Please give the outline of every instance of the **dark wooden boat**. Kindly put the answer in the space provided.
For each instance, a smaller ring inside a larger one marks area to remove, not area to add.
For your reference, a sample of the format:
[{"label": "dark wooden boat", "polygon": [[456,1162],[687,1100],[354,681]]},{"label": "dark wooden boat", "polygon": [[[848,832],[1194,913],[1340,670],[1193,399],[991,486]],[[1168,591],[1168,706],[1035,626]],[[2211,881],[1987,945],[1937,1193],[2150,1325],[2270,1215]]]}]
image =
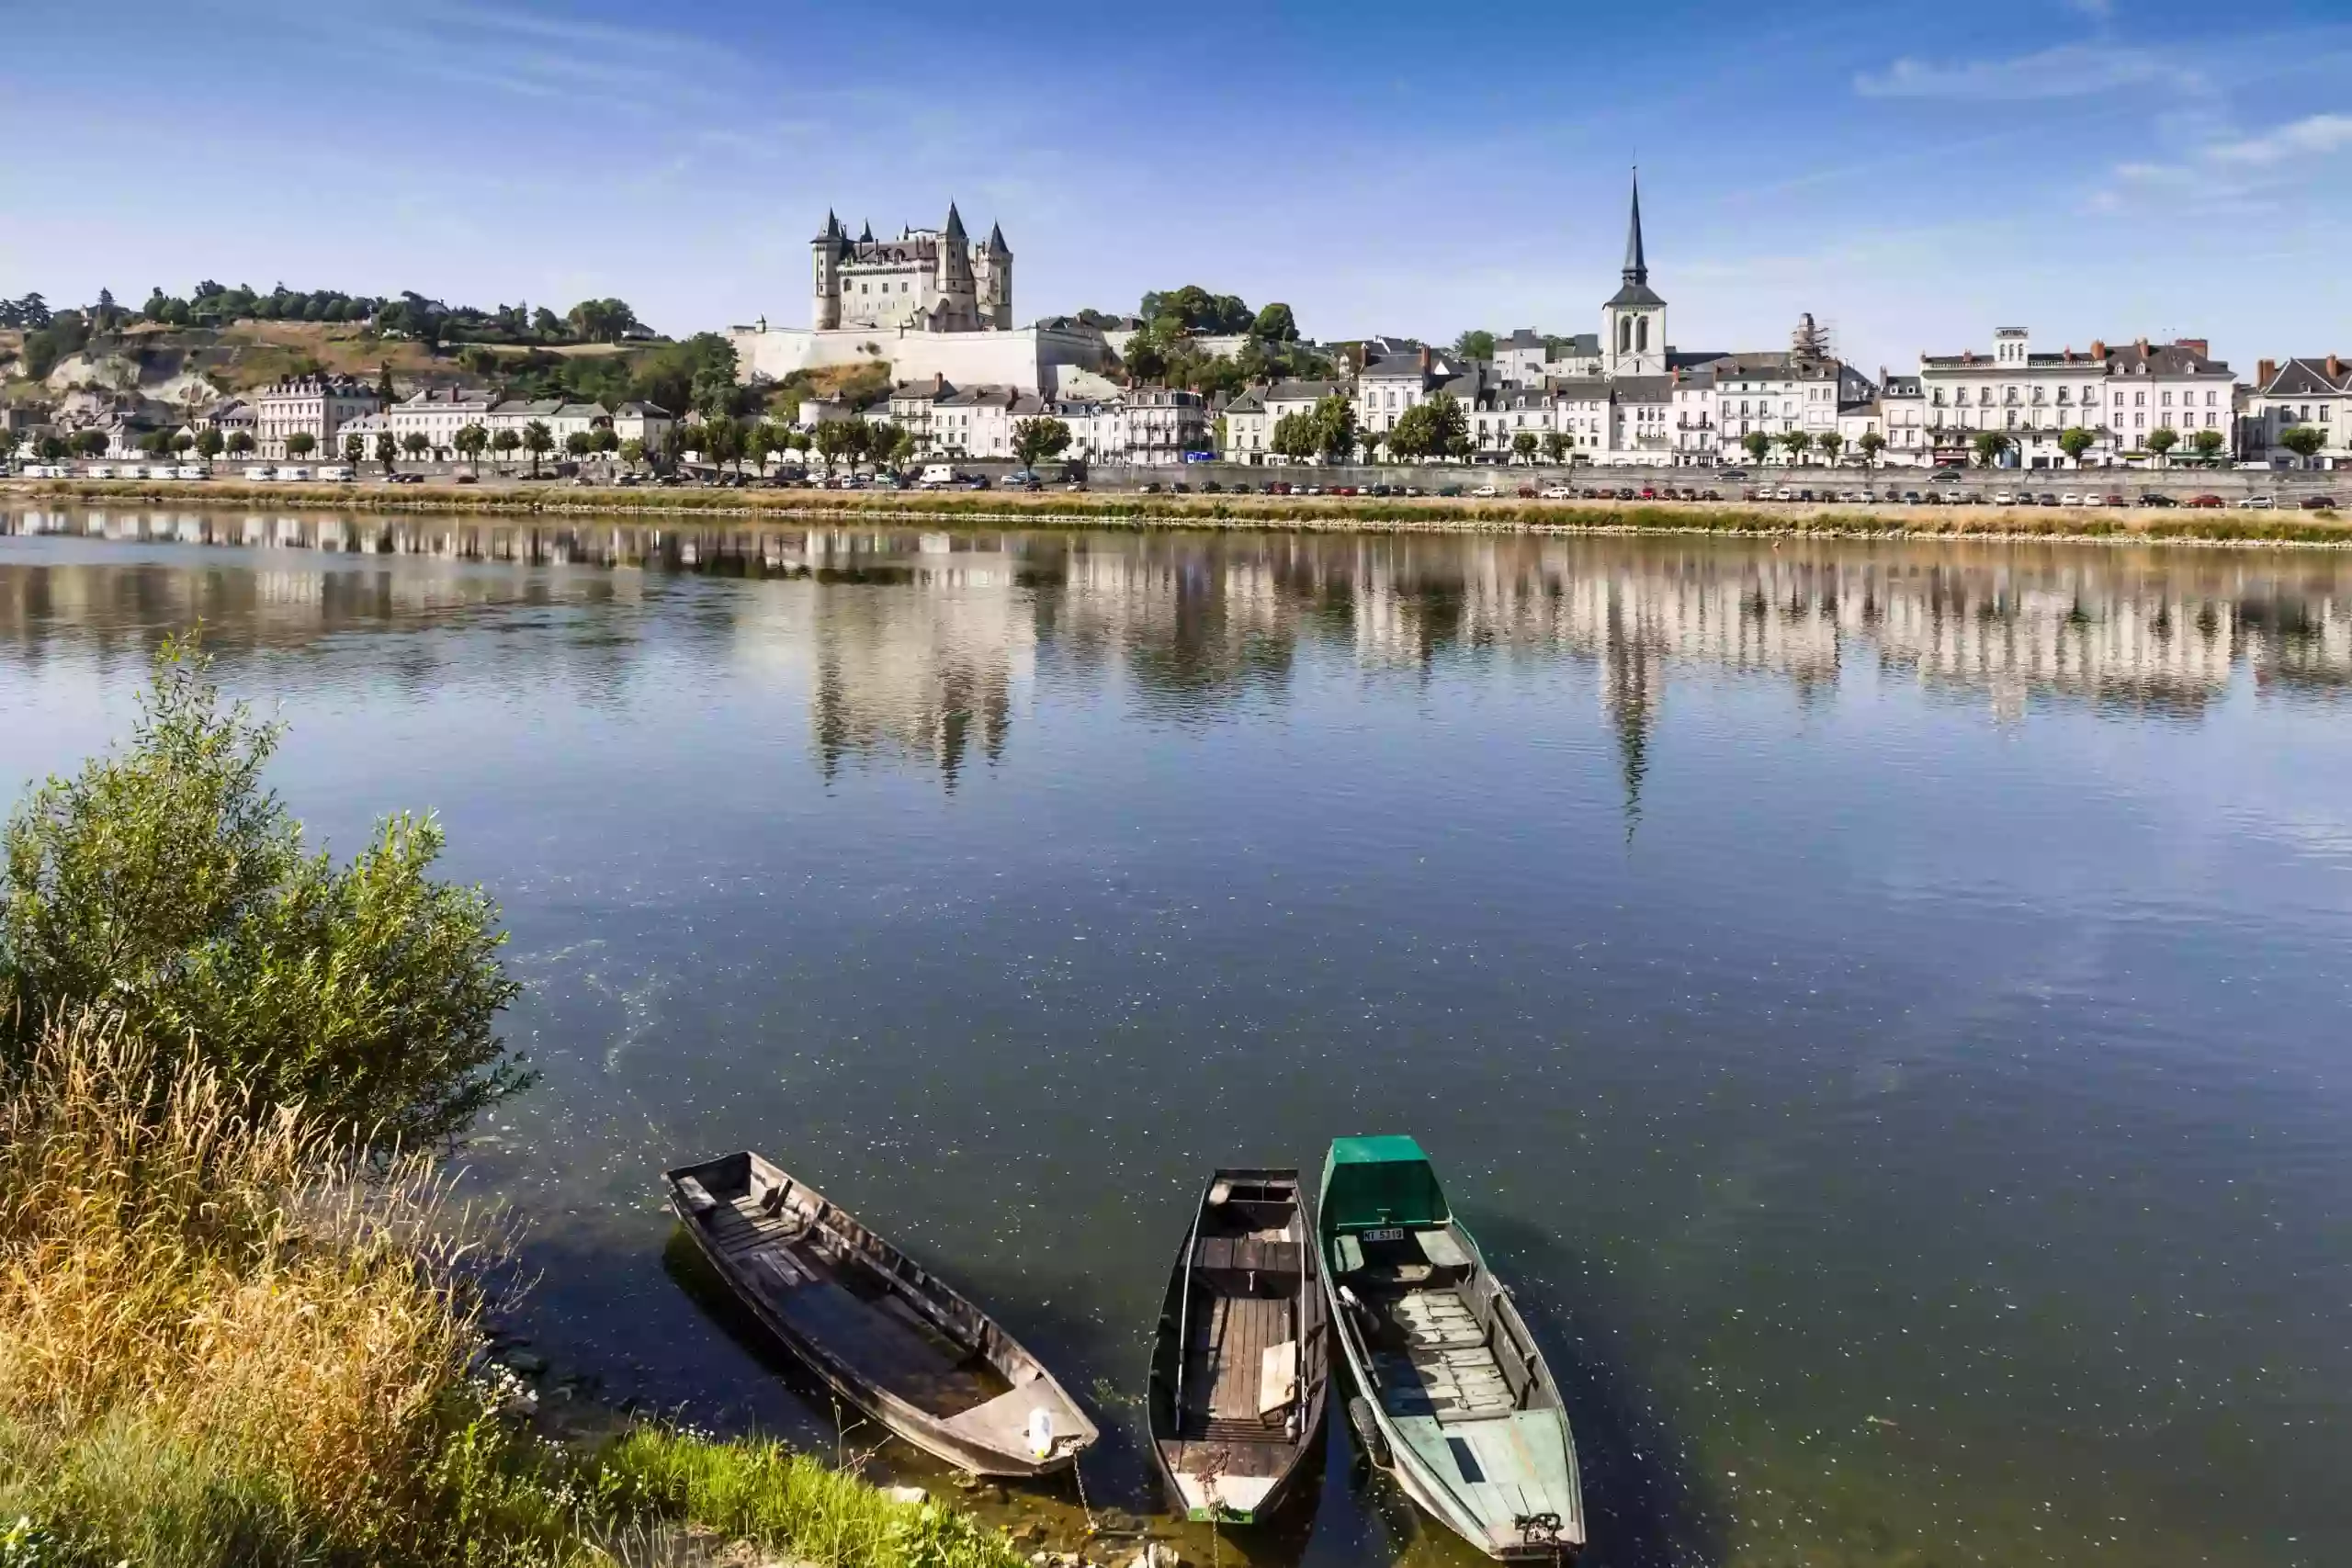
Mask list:
[{"label": "dark wooden boat", "polygon": [[1243,1523],[1262,1521],[1281,1504],[1321,1434],[1329,1379],[1329,1306],[1318,1279],[1298,1170],[1219,1169],[1204,1190],[1170,1280],[1156,1334],[1148,1399],[1148,1433],[1161,1474],[1191,1519]]},{"label": "dark wooden boat", "polygon": [[671,1204],[704,1255],[754,1315],[838,1395],[900,1438],[968,1472],[997,1476],[1035,1476],[1068,1467],[1098,1436],[1095,1427],[1040,1362],[980,1309],[813,1189],[748,1151],[665,1171]]}]

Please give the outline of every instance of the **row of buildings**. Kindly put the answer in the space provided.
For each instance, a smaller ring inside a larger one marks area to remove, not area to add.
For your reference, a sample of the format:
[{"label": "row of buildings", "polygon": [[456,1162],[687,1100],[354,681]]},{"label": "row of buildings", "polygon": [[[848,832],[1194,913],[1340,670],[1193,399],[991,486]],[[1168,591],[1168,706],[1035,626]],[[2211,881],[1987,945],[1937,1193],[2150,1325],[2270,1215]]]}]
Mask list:
[{"label": "row of buildings", "polygon": [[405,451],[411,435],[422,438],[428,451],[442,458],[457,452],[459,431],[480,425],[495,444],[499,432],[511,429],[519,438],[534,422],[547,428],[560,449],[570,435],[610,428],[619,441],[641,440],[649,449],[659,449],[675,417],[655,403],[629,402],[612,409],[597,402],[501,399],[483,389],[431,387],[387,405],[374,384],[346,377],[310,375],[285,378],[246,398],[230,400],[190,420],[184,429],[192,436],[209,429],[229,434],[242,430],[254,437],[256,456],[275,460],[289,457],[288,439],[299,434],[309,435],[316,454],[339,457],[350,438],[358,437],[371,458],[379,435],[388,434]]},{"label": "row of buildings", "polygon": [[[1915,467],[1976,461],[1991,447],[2002,465],[2027,468],[2248,460],[2301,465],[2309,443],[2314,466],[2352,465],[2352,366],[2333,354],[2263,362],[2246,382],[2200,338],[2041,345],[2022,328],[1996,333],[1990,350],[1923,355],[1916,370],[1868,372],[1841,359],[1808,314],[1784,348],[1742,352],[1681,350],[1669,338],[1668,302],[1650,283],[1637,183],[1632,195],[1621,286],[1600,307],[1599,331],[1560,338],[1517,331],[1479,359],[1404,340],[1371,338],[1341,358],[1341,379],[1274,381],[1227,397],[1068,375],[1046,382],[959,383],[945,374],[900,380],[888,400],[889,420],[912,432],[923,456],[1012,457],[1013,427],[1023,418],[1055,416],[1071,429],[1070,456],[1097,461],[1170,462],[1205,450],[1245,464],[1273,461],[1280,421],[1336,396],[1350,400],[1363,453],[1376,450],[1413,408],[1444,397],[1460,407],[1474,454],[1491,460],[1527,454],[1612,466],[1753,465],[1759,435],[1769,462],[1838,460]],[[820,242],[818,321],[883,325],[853,274],[933,279],[929,293],[888,282],[892,324],[948,336],[963,332],[963,292],[939,290],[940,252],[846,241],[831,220]],[[991,323],[1010,321],[1008,254],[1000,295],[986,290]],[[844,418],[849,411],[818,402],[805,419]]]}]

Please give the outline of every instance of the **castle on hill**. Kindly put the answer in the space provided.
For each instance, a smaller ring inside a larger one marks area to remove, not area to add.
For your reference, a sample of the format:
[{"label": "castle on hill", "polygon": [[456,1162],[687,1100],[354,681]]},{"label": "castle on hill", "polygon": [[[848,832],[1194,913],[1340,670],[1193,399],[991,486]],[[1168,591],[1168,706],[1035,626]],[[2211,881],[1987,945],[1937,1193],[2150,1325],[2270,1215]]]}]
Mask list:
[{"label": "castle on hill", "polygon": [[960,385],[987,384],[1050,394],[1058,389],[1063,367],[1099,371],[1114,356],[1101,331],[1064,318],[1016,328],[1012,313],[1012,253],[999,224],[976,244],[953,202],[939,229],[903,227],[895,239],[876,239],[869,223],[854,240],[831,210],[812,242],[812,288],[808,328],[771,327],[766,319],[729,329],[741,380],[780,380],[799,370],[883,363],[898,383],[943,378]]}]

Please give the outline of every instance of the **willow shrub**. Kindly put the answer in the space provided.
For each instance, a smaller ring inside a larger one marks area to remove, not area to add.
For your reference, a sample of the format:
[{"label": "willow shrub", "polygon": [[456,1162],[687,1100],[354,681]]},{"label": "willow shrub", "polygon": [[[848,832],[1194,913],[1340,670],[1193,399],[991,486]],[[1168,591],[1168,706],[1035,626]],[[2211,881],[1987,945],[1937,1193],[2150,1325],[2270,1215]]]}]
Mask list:
[{"label": "willow shrub", "polygon": [[527,1081],[493,1032],[494,1017],[517,993],[499,960],[498,910],[482,892],[432,878],[443,835],[431,818],[390,817],[348,864],[314,852],[262,776],[282,731],[224,702],[193,638],[162,644],[130,740],[68,778],[51,778],[16,809],[0,836],[0,1055],[20,1068],[44,1019],[100,1004],[167,1056],[191,1044],[261,1103],[295,1102],[378,1147],[452,1140],[486,1107]]}]

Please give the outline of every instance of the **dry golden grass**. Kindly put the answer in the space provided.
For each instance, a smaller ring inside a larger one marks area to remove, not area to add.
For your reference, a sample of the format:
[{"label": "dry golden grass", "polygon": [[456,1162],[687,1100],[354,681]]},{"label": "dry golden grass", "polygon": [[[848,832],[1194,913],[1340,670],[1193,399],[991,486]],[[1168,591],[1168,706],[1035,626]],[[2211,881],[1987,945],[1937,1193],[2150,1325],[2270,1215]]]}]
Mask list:
[{"label": "dry golden grass", "polygon": [[169,1478],[137,1473],[142,1464],[197,1466],[229,1516],[276,1515],[276,1525],[240,1516],[220,1520],[231,1536],[283,1535],[358,1551],[399,1532],[480,1343],[473,1301],[458,1280],[459,1215],[421,1160],[365,1169],[295,1107],[254,1111],[200,1059],[164,1077],[148,1045],[87,1015],[48,1029],[0,1108],[0,1411],[17,1507],[96,1526],[110,1550],[130,1550],[154,1534],[124,1486],[170,1495]]}]

